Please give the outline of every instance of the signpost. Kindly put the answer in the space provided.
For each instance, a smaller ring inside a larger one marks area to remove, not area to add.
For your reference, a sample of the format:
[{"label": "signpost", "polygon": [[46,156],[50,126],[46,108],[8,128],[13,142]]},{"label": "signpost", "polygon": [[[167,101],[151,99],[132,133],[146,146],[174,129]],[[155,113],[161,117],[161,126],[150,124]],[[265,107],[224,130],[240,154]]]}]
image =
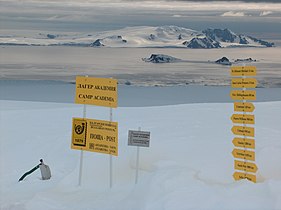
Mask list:
[{"label": "signpost", "polygon": [[76,78],[76,90],[75,103],[82,104],[86,104],[93,105],[110,107],[115,108],[117,107],[117,80],[113,79],[103,78],[78,77],[77,77]]},{"label": "signpost", "polygon": [[243,171],[255,173],[257,170],[258,169],[255,163],[246,162],[235,160],[235,169]]},{"label": "signpost", "polygon": [[95,152],[107,154],[111,154],[117,156],[118,156],[118,122],[104,121],[91,119],[73,118],[72,142],[71,147],[73,149],[90,151],[91,152]]},{"label": "signpost", "polygon": [[256,176],[252,174],[239,172],[236,171],[233,175],[234,179],[237,181],[242,179],[246,179],[255,183],[256,183]]},{"label": "signpost", "polygon": [[144,131],[139,131],[141,130],[137,131],[129,130],[128,139],[128,145],[131,146],[132,146],[149,147],[150,139],[150,132]]},{"label": "signpost", "polygon": [[256,100],[256,91],[252,90],[232,90],[230,94],[231,98],[234,100]]},{"label": "signpost", "polygon": [[249,124],[255,124],[255,120],[254,115],[242,114],[233,114],[231,118],[232,122],[234,123]]},{"label": "signpost", "polygon": [[[79,181],[79,187],[81,184],[82,171],[83,159],[83,152],[84,150],[93,152],[97,152],[101,153],[110,154],[110,189],[112,186],[112,155],[118,156],[118,126],[117,122],[112,122],[112,108],[116,108],[118,105],[117,80],[113,79],[105,78],[93,78],[78,76],[77,75],[76,80],[75,103],[79,104],[83,104],[83,118],[73,118],[73,127],[71,148],[81,150],[80,160]],[[91,105],[110,107],[110,121],[104,121],[98,120],[86,119],[86,104]]]},{"label": "signpost", "polygon": [[253,127],[237,126],[233,126],[232,129],[233,134],[239,135],[246,136],[254,137],[254,129]]},{"label": "signpost", "polygon": [[[232,122],[236,124],[242,124],[240,125],[236,125],[232,127],[232,131],[234,135],[244,136],[242,137],[235,137],[232,141],[233,145],[238,148],[233,149],[232,154],[235,159],[234,162],[234,169],[244,172],[237,172],[236,170],[233,176],[235,180],[246,179],[256,183],[256,175],[248,173],[256,173],[257,169],[256,164],[248,161],[255,161],[255,140],[247,137],[255,137],[255,131],[254,127],[247,127],[248,124],[255,125],[255,116],[252,114],[247,114],[246,112],[252,113],[256,107],[251,103],[245,100],[256,100],[256,90],[246,90],[246,88],[256,88],[258,81],[254,78],[248,78],[245,76],[256,76],[257,71],[255,66],[232,66],[231,69],[231,76],[236,77],[231,79],[231,88],[239,88],[230,91],[230,96],[232,100],[237,100],[240,102],[234,102],[234,111],[243,113],[234,113],[231,117]],[[243,160],[236,160],[241,159]]]},{"label": "signpost", "polygon": [[244,159],[248,160],[255,161],[255,152],[246,150],[237,149],[233,149],[232,153],[235,159],[236,158]]},{"label": "signpost", "polygon": [[234,138],[232,142],[234,146],[239,147],[246,148],[255,149],[255,141],[254,139],[242,138]]},{"label": "signpost", "polygon": [[136,171],[135,184],[137,184],[138,180],[139,162],[139,153],[140,147],[149,147],[150,139],[150,132],[145,131],[141,131],[141,130],[140,126],[138,131],[129,130],[128,139],[128,145],[131,146],[137,146],[137,150],[136,165]]},{"label": "signpost", "polygon": [[257,80],[254,78],[233,78],[231,84],[233,89],[234,88],[255,88],[257,85]]},{"label": "signpost", "polygon": [[231,76],[256,76],[256,67],[254,66],[235,66],[231,67]]},{"label": "signpost", "polygon": [[253,112],[255,108],[256,107],[252,104],[254,103],[246,102],[234,102],[234,111],[241,112]]}]

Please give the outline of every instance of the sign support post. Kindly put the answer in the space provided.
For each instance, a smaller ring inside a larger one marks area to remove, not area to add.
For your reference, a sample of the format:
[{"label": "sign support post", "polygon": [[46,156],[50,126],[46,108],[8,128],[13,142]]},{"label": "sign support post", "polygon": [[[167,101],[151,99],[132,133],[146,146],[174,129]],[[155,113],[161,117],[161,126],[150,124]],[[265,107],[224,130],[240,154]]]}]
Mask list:
[{"label": "sign support post", "polygon": [[[118,100],[117,96],[117,80],[110,78],[111,79],[103,78],[93,78],[77,76],[76,79],[76,84],[75,103],[82,104],[84,105],[83,112],[83,118],[73,118],[72,127],[72,139],[71,148],[74,149],[81,150],[80,156],[79,179],[79,187],[82,181],[83,159],[83,150],[94,152],[109,154],[109,181],[110,189],[112,186],[112,175],[113,171],[112,167],[113,163],[112,155],[118,156],[118,123],[112,121],[112,108],[117,108],[117,104]],[[91,119],[86,119],[86,104],[91,105],[103,106],[110,107],[110,121],[106,121]]]},{"label": "sign support post", "polygon": [[[112,172],[113,174],[112,169],[112,156],[110,153],[109,160],[109,167],[110,175],[109,180],[110,178],[109,185],[111,189],[112,187]],[[112,117],[113,114],[112,113],[112,107],[110,107],[110,122],[112,122],[113,115]]]},{"label": "sign support post", "polygon": [[[140,148],[141,147],[137,146],[137,150],[136,163],[136,171],[135,184],[139,183],[138,182],[138,178],[139,168],[139,156]],[[139,126],[138,131],[141,131],[141,127],[140,128]]]},{"label": "sign support post", "polygon": [[[80,160],[79,175],[79,180],[78,185],[81,186],[82,180],[83,163],[83,151],[81,148],[80,156]],[[86,119],[86,104],[83,104],[83,119]],[[84,76],[87,77],[88,77],[88,75]]]},{"label": "sign support post", "polygon": [[139,126],[138,131],[129,130],[128,137],[128,145],[131,146],[135,146],[137,147],[136,162],[136,169],[135,184],[139,183],[138,182],[139,166],[139,159],[140,147],[149,147],[150,137],[150,132],[145,131],[141,131],[141,126],[140,128]]},{"label": "sign support post", "polygon": [[253,114],[247,114],[247,112],[253,112],[255,107],[252,103],[247,101],[252,101],[256,100],[256,90],[247,90],[247,87],[251,89],[256,88],[257,84],[257,80],[254,78],[249,78],[246,76],[256,76],[256,67],[252,66],[247,66],[246,67],[244,63],[243,66],[237,66],[231,67],[231,75],[237,78],[232,78],[231,83],[232,88],[242,88],[239,90],[232,90],[230,95],[233,100],[238,100],[243,102],[234,102],[234,112],[242,112],[242,114],[233,114],[231,119],[234,124],[242,124],[242,126],[235,125],[231,129],[234,135],[244,136],[240,138],[235,137],[232,141],[235,147],[238,147],[242,149],[233,149],[232,153],[234,158],[234,169],[238,170],[243,172],[235,171],[233,175],[235,180],[246,179],[255,183],[256,183],[256,175],[257,167],[255,163],[254,164],[255,158],[255,139],[249,138],[247,137],[255,137],[255,127],[249,127],[246,125],[250,124],[255,125],[255,118]]}]

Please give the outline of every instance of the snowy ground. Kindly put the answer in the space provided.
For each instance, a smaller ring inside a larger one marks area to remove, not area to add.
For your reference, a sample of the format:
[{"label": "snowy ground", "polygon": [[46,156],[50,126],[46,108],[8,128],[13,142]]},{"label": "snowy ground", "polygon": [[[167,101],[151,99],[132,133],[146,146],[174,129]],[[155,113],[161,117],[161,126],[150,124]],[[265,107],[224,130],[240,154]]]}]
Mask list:
[{"label": "snowy ground", "polygon": [[[266,210],[276,210],[281,209],[281,108],[281,102],[255,102],[256,130],[256,163],[259,169],[257,173],[258,183],[254,184],[245,180],[235,182],[232,177],[234,160],[231,154],[233,147],[231,142],[234,136],[231,132],[232,123],[230,117],[233,113],[233,103],[209,103],[146,107],[123,107],[113,110],[113,120],[119,122],[119,157],[113,157],[113,188],[109,189],[109,156],[102,154],[85,152],[83,169],[82,186],[78,188],[78,176],[80,151],[70,149],[71,135],[71,123],[72,117],[82,117],[82,105],[71,104],[30,102],[1,100],[0,153],[1,166],[0,171],[0,209],[35,210],[89,209],[152,210],[210,209],[221,210],[229,209]],[[150,148],[140,148],[140,168],[139,183],[134,185],[136,148],[127,146],[127,140],[128,130],[135,130],[139,127],[151,132],[151,141]],[[22,174],[37,164],[42,157],[52,170],[52,178],[47,181],[41,181],[39,170],[21,182],[16,182]],[[88,118],[109,120],[109,108],[88,106],[87,111]]]}]

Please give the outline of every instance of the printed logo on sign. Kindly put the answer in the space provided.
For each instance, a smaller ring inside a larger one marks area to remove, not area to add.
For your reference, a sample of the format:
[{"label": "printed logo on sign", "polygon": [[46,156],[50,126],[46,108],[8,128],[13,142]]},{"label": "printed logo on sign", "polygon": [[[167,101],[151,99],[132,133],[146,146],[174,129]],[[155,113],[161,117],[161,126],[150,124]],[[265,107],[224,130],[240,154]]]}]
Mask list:
[{"label": "printed logo on sign", "polygon": [[86,137],[87,131],[86,133],[87,124],[86,120],[80,119],[73,119],[73,125],[72,140],[72,144],[76,146],[81,146],[85,147],[86,145]]}]

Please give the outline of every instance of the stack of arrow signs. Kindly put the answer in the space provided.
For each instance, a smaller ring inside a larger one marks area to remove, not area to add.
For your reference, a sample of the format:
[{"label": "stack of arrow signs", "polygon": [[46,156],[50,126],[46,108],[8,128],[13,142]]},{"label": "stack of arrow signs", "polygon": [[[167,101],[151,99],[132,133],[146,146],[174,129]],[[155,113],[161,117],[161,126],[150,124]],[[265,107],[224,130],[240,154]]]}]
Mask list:
[{"label": "stack of arrow signs", "polygon": [[246,78],[246,76],[256,76],[256,66],[232,66],[231,69],[231,76],[235,77],[231,79],[231,84],[232,88],[237,88],[231,91],[230,95],[234,103],[234,108],[235,114],[232,115],[231,119],[234,124],[232,131],[235,136],[232,142],[235,147],[232,152],[235,159],[234,164],[235,171],[233,175],[234,179],[236,180],[246,179],[255,183],[256,183],[256,175],[257,167],[255,163],[255,138],[255,129],[253,126],[255,123],[255,117],[253,113],[255,108],[252,102],[246,102],[256,100],[256,90],[247,90],[246,88],[250,89],[254,89],[257,85],[257,80],[254,78]]}]

